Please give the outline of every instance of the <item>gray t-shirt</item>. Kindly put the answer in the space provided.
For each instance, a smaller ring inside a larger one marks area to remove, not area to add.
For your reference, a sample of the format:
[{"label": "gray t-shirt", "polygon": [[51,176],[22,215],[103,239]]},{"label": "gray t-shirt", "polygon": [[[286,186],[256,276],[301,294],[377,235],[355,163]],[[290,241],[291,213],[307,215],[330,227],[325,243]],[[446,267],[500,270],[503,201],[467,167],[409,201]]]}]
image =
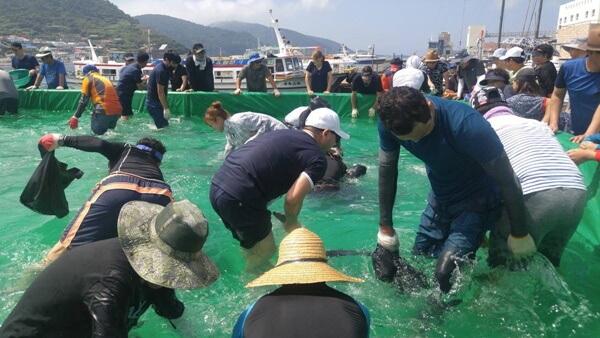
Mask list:
[{"label": "gray t-shirt", "polygon": [[250,92],[267,92],[266,81],[271,75],[270,70],[262,63],[261,66],[258,70],[254,70],[248,65],[244,66],[238,76],[241,80],[246,79],[247,90]]},{"label": "gray t-shirt", "polygon": [[11,78],[8,72],[0,70],[0,99],[10,98],[14,99],[18,99],[19,95],[18,91]]}]

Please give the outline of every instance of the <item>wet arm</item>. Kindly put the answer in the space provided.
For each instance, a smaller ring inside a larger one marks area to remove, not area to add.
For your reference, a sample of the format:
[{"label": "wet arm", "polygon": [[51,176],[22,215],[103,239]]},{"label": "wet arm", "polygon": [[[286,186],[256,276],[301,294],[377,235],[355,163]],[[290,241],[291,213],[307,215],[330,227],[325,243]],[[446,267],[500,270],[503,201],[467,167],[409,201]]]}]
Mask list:
[{"label": "wet arm", "polygon": [[549,102],[544,116],[541,122],[546,122],[549,126],[552,131],[555,132],[558,130],[558,122],[560,114],[564,101],[565,96],[567,91],[566,88],[560,88],[554,87],[554,89]]},{"label": "wet arm", "polygon": [[393,227],[392,212],[395,200],[397,189],[398,166],[399,158],[399,150],[387,151],[380,149],[379,152],[379,176],[378,180],[380,220],[379,221],[380,231],[389,235],[393,235],[394,231]]},{"label": "wet arm", "polygon": [[526,213],[522,190],[520,183],[515,173],[505,152],[503,152],[500,156],[493,160],[482,165],[484,169],[499,185],[510,223],[512,237],[521,238],[528,234]]},{"label": "wet arm", "polygon": [[313,184],[307,174],[301,173],[299,177],[285,195],[284,209],[286,220],[284,224],[284,229],[288,232],[296,228],[302,226],[297,219],[302,208],[303,202],[305,197],[312,188]]}]

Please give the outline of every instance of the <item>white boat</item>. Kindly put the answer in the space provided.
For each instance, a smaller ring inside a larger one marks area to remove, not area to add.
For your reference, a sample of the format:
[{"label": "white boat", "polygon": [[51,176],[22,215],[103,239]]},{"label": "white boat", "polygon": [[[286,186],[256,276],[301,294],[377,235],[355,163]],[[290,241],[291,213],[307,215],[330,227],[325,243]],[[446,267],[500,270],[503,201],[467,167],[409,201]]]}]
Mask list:
[{"label": "white boat", "polygon": [[[278,20],[274,19],[270,9],[271,19],[271,25],[274,29],[278,45],[274,53],[262,51],[264,56],[263,63],[269,68],[280,91],[306,91],[305,74],[305,68],[302,57],[295,48],[285,43],[278,26]],[[238,74],[247,63],[250,50],[242,57],[210,57],[213,61],[213,70],[215,89],[219,91],[235,90],[235,84]],[[109,79],[116,84],[120,75],[120,70],[124,63],[113,61],[105,61],[102,57],[98,57],[90,40],[88,40],[91,51],[91,59],[74,61],[75,79],[69,78],[69,83],[73,82],[80,85],[83,77],[82,70],[85,65],[89,63],[95,64],[101,75]],[[334,88],[345,76],[347,66],[355,64],[345,61],[335,68],[336,63],[331,63],[334,70]],[[142,70],[146,75],[153,69],[154,65],[150,63]]]},{"label": "white boat", "polygon": [[341,44],[340,49],[341,53],[330,55],[328,59],[329,62],[330,58],[343,60],[347,63],[353,63],[354,66],[375,65],[385,63],[386,58],[382,56],[378,56],[374,54],[374,45],[368,47],[368,51],[365,53],[360,53],[350,54],[345,44]]}]

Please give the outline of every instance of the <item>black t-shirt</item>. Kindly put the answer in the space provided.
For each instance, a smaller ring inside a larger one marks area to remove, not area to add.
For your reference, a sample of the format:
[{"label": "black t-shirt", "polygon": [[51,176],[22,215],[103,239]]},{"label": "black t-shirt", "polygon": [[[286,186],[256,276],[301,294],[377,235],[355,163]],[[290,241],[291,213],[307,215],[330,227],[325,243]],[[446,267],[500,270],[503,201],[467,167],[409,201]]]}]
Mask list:
[{"label": "black t-shirt", "polygon": [[314,184],[322,178],[327,168],[327,161],[317,142],[305,131],[287,130],[277,130],[264,134],[234,151],[228,156],[213,178],[212,183],[222,189],[235,198],[248,203],[254,201],[262,206],[266,203],[285,194],[303,172],[307,174]]},{"label": "black t-shirt", "polygon": [[196,66],[192,54],[186,58],[186,69],[188,77],[188,81],[191,88],[195,91],[205,91],[209,92],[214,91],[214,82],[213,67],[213,63],[210,57],[206,57],[206,62],[203,68]]},{"label": "black t-shirt", "polygon": [[289,338],[296,337],[302,338],[309,337],[342,337],[346,338],[359,337],[369,337],[369,321],[362,309],[353,298],[328,286],[324,283],[316,283],[314,284],[297,284],[285,285],[269,294],[265,295],[256,302],[246,319],[243,331],[245,337],[285,337]]},{"label": "black t-shirt", "polygon": [[164,180],[162,173],[156,163],[156,159],[149,152],[141,150],[130,144],[118,142],[109,142],[93,136],[64,136],[64,146],[73,148],[88,152],[96,152],[101,154],[109,160],[109,167],[110,173],[119,172],[123,172],[142,177],[147,179]]},{"label": "black t-shirt", "polygon": [[180,64],[174,69],[173,75],[171,79],[171,89],[172,91],[176,91],[178,89],[182,87],[183,81],[182,76],[186,76],[187,78],[187,72],[185,67]]},{"label": "black t-shirt", "polygon": [[352,81],[352,90],[362,94],[375,94],[383,91],[382,85],[380,77],[376,74],[372,74],[372,77],[369,85],[365,85],[361,75],[355,75]]},{"label": "black t-shirt", "polygon": [[126,257],[117,237],[81,246],[67,252],[52,263],[39,274],[26,291],[0,328],[0,337],[26,336],[37,337],[87,337],[91,336],[124,337],[150,305],[146,298],[147,287],[142,286],[140,277],[136,274]]}]

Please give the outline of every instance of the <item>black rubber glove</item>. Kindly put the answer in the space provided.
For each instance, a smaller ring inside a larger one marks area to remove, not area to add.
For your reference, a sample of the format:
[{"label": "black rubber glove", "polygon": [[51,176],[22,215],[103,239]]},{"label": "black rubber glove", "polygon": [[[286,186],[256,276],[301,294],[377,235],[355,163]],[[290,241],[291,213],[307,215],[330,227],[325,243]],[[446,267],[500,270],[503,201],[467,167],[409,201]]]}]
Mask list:
[{"label": "black rubber glove", "polygon": [[397,269],[394,279],[393,284],[400,286],[405,291],[410,292],[429,287],[428,279],[423,272],[417,269],[412,266],[402,258],[398,256],[398,258],[395,262]]},{"label": "black rubber glove", "polygon": [[185,308],[184,304],[178,300],[173,289],[163,287],[159,289],[153,289],[150,293],[149,300],[152,302],[154,311],[160,316],[169,319],[176,319],[182,316]]},{"label": "black rubber glove", "polygon": [[375,250],[371,255],[373,267],[377,278],[378,279],[385,282],[392,282],[398,268],[396,263],[400,258],[398,249],[393,252],[386,249],[378,243]]}]

